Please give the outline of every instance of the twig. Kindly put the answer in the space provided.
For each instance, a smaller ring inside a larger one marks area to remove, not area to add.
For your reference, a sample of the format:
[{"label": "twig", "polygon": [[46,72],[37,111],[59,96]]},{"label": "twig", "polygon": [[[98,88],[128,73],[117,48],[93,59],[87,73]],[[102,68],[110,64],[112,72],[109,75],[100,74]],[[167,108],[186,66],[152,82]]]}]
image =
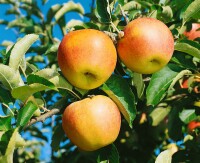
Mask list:
[{"label": "twig", "polygon": [[53,109],[49,111],[44,114],[40,115],[42,116],[36,117],[34,118],[29,121],[29,123],[24,127],[26,128],[36,123],[37,122],[44,122],[44,120],[60,112],[60,109],[56,108]]},{"label": "twig", "polygon": [[45,120],[46,119],[60,112],[60,110],[66,107],[67,103],[67,101],[66,103],[67,99],[68,98],[64,97],[62,98],[52,106],[48,109],[49,111],[43,114],[38,117],[36,117],[32,118],[29,122],[24,128],[26,128],[36,123],[37,122],[44,122]]}]

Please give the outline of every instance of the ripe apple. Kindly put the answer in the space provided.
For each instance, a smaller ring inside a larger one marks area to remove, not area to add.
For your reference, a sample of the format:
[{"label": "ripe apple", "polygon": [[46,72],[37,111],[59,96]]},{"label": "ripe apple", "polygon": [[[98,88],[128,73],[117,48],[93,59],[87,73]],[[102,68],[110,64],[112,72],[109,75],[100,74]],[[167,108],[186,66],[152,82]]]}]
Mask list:
[{"label": "ripe apple", "polygon": [[195,129],[199,127],[200,127],[200,122],[196,121],[192,121],[190,122],[189,123],[187,127],[188,129],[189,134],[190,132],[191,134],[194,130]]},{"label": "ripe apple", "polygon": [[100,31],[92,29],[81,29],[83,30],[72,31],[65,35],[60,44],[58,50],[58,63],[61,70],[63,74],[70,83],[76,87],[83,89],[93,89],[99,86],[105,82],[111,75],[115,68],[117,60],[117,54],[116,49],[111,39],[104,33]]},{"label": "ripe apple", "polygon": [[124,30],[124,36],[118,41],[117,48],[118,53],[121,60],[129,69],[135,72],[143,74],[150,74],[156,72],[162,68],[168,63],[172,56],[174,49],[174,41],[173,36],[171,32],[167,26],[162,22],[156,19],[150,18],[138,18],[128,23]]},{"label": "ripe apple", "polygon": [[200,38],[200,24],[198,23],[192,23],[192,26],[190,31],[185,31],[183,34],[190,40],[195,40],[196,38]]},{"label": "ripe apple", "polygon": [[119,134],[121,123],[121,116],[117,106],[109,97],[101,95],[96,95],[98,96],[93,96],[73,103],[68,106],[65,110],[63,114],[62,121],[62,125],[65,132],[67,136],[71,141],[73,143],[80,149],[86,151],[93,151],[108,145],[114,142]]}]

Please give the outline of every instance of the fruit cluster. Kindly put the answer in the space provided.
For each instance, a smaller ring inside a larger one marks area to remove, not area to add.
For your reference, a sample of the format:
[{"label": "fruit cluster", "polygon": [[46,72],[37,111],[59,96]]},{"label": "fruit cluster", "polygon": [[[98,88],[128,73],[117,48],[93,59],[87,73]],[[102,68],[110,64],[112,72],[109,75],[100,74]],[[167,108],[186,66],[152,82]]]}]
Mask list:
[{"label": "fruit cluster", "polygon": [[[171,59],[174,49],[174,41],[172,33],[164,23],[156,19],[150,18],[139,18],[128,23],[124,30],[124,36],[118,40],[115,46],[113,42],[104,32],[92,29],[86,29],[73,31],[64,36],[64,37],[60,44],[58,51],[58,64],[64,76],[70,83],[76,87],[87,90],[96,88],[103,84],[111,75],[116,67],[117,56],[125,66],[134,72],[145,74],[151,74],[163,68]],[[100,95],[91,97],[70,104],[65,110],[63,116],[63,129],[70,140],[82,150],[91,151],[96,150],[109,144],[115,141],[119,133],[121,122],[121,117],[117,105],[109,98],[105,96]]]}]

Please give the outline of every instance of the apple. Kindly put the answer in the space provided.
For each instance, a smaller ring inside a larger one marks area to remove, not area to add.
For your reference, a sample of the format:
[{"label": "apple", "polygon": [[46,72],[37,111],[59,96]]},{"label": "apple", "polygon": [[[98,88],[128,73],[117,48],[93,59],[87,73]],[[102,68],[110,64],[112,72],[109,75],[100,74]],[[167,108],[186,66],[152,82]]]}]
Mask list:
[{"label": "apple", "polygon": [[93,151],[101,148],[110,144],[114,142],[118,136],[120,130],[121,122],[121,117],[120,112],[117,106],[109,97],[101,95],[96,95],[73,103],[68,106],[65,110],[62,117],[62,125],[65,132],[67,136],[71,141],[74,144],[80,149],[86,151]]},{"label": "apple", "polygon": [[200,122],[196,121],[191,121],[192,122],[189,122],[188,126],[187,126],[189,134],[190,133],[192,133],[195,129],[200,127]]},{"label": "apple", "polygon": [[144,18],[138,18],[134,20],[127,24],[127,25],[124,29],[124,36],[118,41],[117,48],[118,53],[121,60],[129,69],[135,72],[143,74],[151,74],[158,71],[166,65],[170,60],[172,56],[174,49],[174,41],[173,36],[171,32],[167,26],[162,22],[156,19],[143,17]]},{"label": "apple", "polygon": [[190,40],[195,40],[196,38],[200,38],[200,29],[199,31],[200,27],[200,24],[198,23],[192,23],[192,27],[191,27],[190,31],[185,31],[183,34]]},{"label": "apple", "polygon": [[58,64],[64,76],[70,83],[76,87],[87,90],[96,88],[103,84],[111,75],[115,68],[117,60],[117,53],[114,44],[110,38],[104,33],[100,31],[92,29],[81,29],[83,30],[72,31],[65,35],[60,44],[58,50]]}]

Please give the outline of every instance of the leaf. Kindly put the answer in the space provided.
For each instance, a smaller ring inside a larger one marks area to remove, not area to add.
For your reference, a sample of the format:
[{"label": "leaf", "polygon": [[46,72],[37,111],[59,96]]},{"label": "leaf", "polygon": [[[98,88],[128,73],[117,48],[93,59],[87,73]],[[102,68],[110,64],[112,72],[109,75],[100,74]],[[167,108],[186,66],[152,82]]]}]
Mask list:
[{"label": "leaf", "polygon": [[56,22],[58,22],[60,18],[64,16],[64,14],[66,14],[68,12],[73,11],[77,12],[81,14],[84,14],[84,9],[80,3],[75,3],[72,1],[68,1],[70,2],[65,3],[56,13],[54,17],[55,17]]},{"label": "leaf", "polygon": [[141,74],[135,73],[134,72],[132,77],[133,83],[137,90],[137,94],[138,98],[141,98],[144,93],[145,85]]},{"label": "leaf", "polygon": [[169,113],[171,109],[170,107],[158,107],[156,108],[151,112],[149,116],[152,118],[152,126],[156,126],[159,125],[162,120],[164,120],[164,119]]},{"label": "leaf", "polygon": [[33,83],[33,84],[21,86],[13,89],[11,93],[14,98],[17,99],[18,99],[25,102],[30,96],[37,92],[43,91],[49,89],[49,87],[39,83]]},{"label": "leaf", "polygon": [[0,116],[0,131],[6,131],[11,129],[12,128],[11,123],[11,116],[7,116],[3,117]]},{"label": "leaf", "polygon": [[59,124],[59,125],[55,127],[55,129],[53,133],[51,144],[51,146],[53,150],[54,151],[58,151],[59,147],[60,149],[60,144],[63,139],[65,134],[64,135],[64,131],[61,124]]},{"label": "leaf", "polygon": [[44,68],[46,69],[43,69],[35,73],[35,75],[37,75],[44,78],[49,79],[50,79],[56,76],[59,76],[59,73],[53,69],[49,68]]},{"label": "leaf", "polygon": [[65,89],[71,92],[73,87],[66,79],[61,76],[56,76],[50,79],[50,80],[55,86],[57,88]]},{"label": "leaf", "polygon": [[179,117],[182,121],[183,122],[186,124],[187,124],[191,121],[197,118],[197,115],[195,113],[195,109],[184,109],[179,115]]},{"label": "leaf", "polygon": [[29,85],[34,83],[38,83],[46,86],[51,89],[55,89],[56,91],[55,85],[47,79],[39,76],[38,75],[30,74],[27,78],[27,82]]},{"label": "leaf", "polygon": [[132,128],[132,123],[136,115],[135,97],[128,84],[125,79],[124,79],[121,77],[116,75],[112,75],[103,85],[101,89],[117,104],[119,109],[128,123],[131,128]]},{"label": "leaf", "polygon": [[188,54],[199,59],[200,59],[200,45],[196,42],[189,40],[184,40],[180,42],[177,42],[175,45],[175,50],[183,52]]},{"label": "leaf", "polygon": [[166,150],[160,153],[157,158],[156,157],[155,163],[171,163],[172,161],[172,154],[170,150],[168,150],[170,149]]},{"label": "leaf", "polygon": [[99,150],[100,154],[99,154],[97,159],[97,163],[119,163],[119,154],[117,150],[117,149],[114,144],[112,144]]},{"label": "leaf", "polygon": [[58,48],[60,43],[56,43],[52,45],[50,45],[50,46],[45,53],[45,55],[51,54],[54,53],[52,54],[57,54]]},{"label": "leaf", "polygon": [[176,63],[176,64],[181,66],[182,67],[186,69],[191,69],[195,71],[196,70],[196,66],[193,61],[193,57],[192,56],[188,57],[189,56],[185,53],[177,51],[175,51],[171,59],[172,62]]},{"label": "leaf", "polygon": [[55,14],[62,6],[60,4],[56,4],[54,5],[48,10],[47,14],[46,18],[47,17],[46,25],[47,24],[49,24],[52,20],[53,19]]},{"label": "leaf", "polygon": [[21,136],[18,131],[18,128],[10,130],[7,131],[1,136],[0,141],[1,146],[0,147],[0,162],[5,163],[12,163],[13,161],[13,157],[15,148],[21,147],[25,145],[25,141],[24,140]]},{"label": "leaf", "polygon": [[168,64],[168,65],[159,71],[153,74],[151,78],[151,80],[148,86],[146,91],[147,103],[148,105],[152,105],[154,106],[156,105],[163,99],[167,92],[166,91],[172,82],[173,80],[178,74],[181,70],[177,65],[173,64]]},{"label": "leaf", "polygon": [[32,44],[37,40],[39,36],[35,34],[29,34],[25,36],[21,39],[15,44],[13,49],[12,49],[9,62],[9,66],[15,70],[18,70],[20,63],[23,57]]},{"label": "leaf", "polygon": [[199,8],[200,4],[200,0],[194,0],[194,1],[190,3],[188,7],[186,9],[181,16],[182,16],[184,24],[186,22],[195,16],[195,15],[200,13],[200,6]]},{"label": "leaf", "polygon": [[111,13],[110,9],[109,2],[108,0],[96,0],[96,10],[95,15],[96,15],[100,22],[105,23],[109,23],[113,20],[111,18]]},{"label": "leaf", "polygon": [[0,87],[0,102],[7,104],[7,105],[12,104],[13,104],[13,99],[11,94],[9,90],[5,89],[5,86],[4,88],[1,84]]},{"label": "leaf", "polygon": [[36,110],[37,110],[37,106],[31,101],[29,101],[25,104],[26,105],[21,108],[20,109],[17,116],[17,127],[24,127],[29,121],[33,115]]},{"label": "leaf", "polygon": [[21,82],[21,78],[19,73],[16,73],[13,69],[6,65],[0,64],[0,81],[7,89],[11,90],[16,87],[22,85],[24,84]]}]

